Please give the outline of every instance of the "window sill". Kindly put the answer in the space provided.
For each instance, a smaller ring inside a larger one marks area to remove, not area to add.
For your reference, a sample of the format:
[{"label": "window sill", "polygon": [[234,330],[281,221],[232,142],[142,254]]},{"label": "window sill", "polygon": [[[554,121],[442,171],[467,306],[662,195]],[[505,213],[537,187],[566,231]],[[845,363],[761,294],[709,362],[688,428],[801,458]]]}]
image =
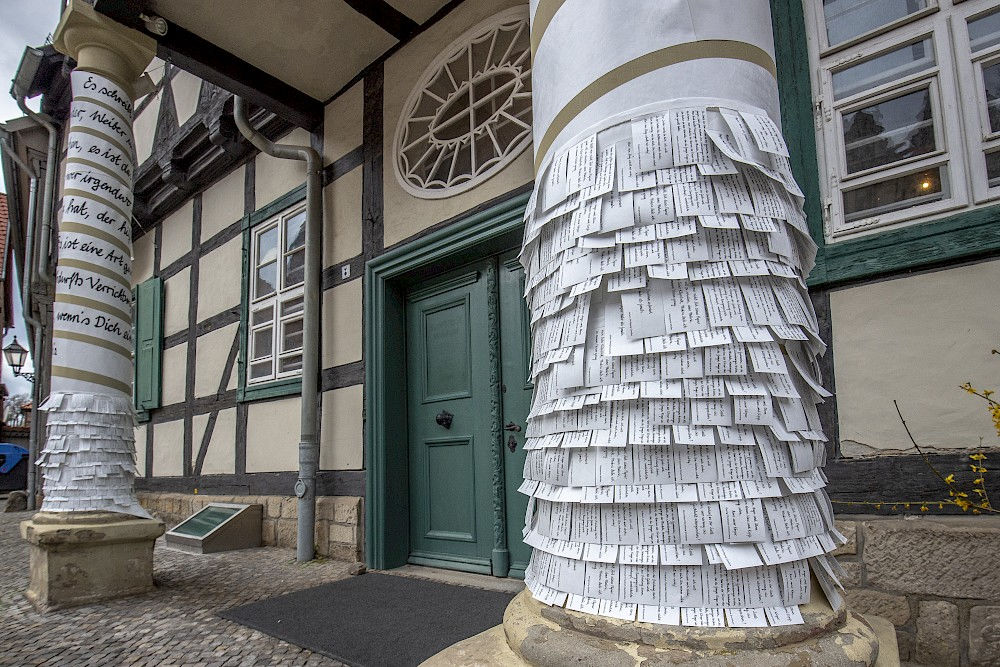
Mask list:
[{"label": "window sill", "polygon": [[917,269],[1000,251],[1000,205],[963,212],[935,220],[825,245],[819,249],[816,266],[808,280],[809,287],[829,286]]},{"label": "window sill", "polygon": [[238,393],[238,402],[248,402],[292,395],[301,393],[301,377],[297,377],[270,382],[241,388]]}]

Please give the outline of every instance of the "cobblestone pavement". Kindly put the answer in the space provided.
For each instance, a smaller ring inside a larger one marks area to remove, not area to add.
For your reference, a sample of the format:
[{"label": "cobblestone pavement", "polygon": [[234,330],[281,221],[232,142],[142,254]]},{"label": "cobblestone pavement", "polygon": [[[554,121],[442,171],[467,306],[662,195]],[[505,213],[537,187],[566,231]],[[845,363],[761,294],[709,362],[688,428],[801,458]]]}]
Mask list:
[{"label": "cobblestone pavement", "polygon": [[154,561],[155,591],[144,595],[39,615],[22,594],[28,583],[28,546],[18,535],[18,522],[31,517],[31,512],[0,514],[0,665],[65,665],[75,667],[89,665],[244,665],[341,665],[333,660],[215,616],[220,610],[347,577],[347,564],[334,561],[297,565],[292,550],[264,548],[209,555],[193,555],[156,546]]}]

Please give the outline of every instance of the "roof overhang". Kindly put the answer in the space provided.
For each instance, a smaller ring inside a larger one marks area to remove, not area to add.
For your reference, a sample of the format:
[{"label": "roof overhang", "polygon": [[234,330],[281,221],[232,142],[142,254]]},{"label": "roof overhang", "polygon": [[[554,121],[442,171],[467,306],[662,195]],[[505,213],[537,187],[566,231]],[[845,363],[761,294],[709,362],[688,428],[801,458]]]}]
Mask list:
[{"label": "roof overhang", "polygon": [[215,0],[208,5],[201,0],[95,0],[95,10],[158,41],[158,56],[299,126],[312,130],[322,121],[323,105],[358,78],[364,69],[458,4],[462,0],[297,0],[293,3],[278,3],[268,0]]}]

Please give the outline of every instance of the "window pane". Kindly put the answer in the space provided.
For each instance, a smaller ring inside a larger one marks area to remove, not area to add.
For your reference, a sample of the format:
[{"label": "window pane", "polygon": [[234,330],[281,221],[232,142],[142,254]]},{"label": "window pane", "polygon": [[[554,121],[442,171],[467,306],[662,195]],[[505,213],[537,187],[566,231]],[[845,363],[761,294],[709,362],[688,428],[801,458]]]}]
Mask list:
[{"label": "window pane", "polygon": [[882,54],[852,66],[833,73],[832,80],[835,99],[840,99],[910,75],[927,69],[935,65],[936,61],[932,39],[926,38],[919,41]]},{"label": "window pane", "polygon": [[302,348],[303,338],[303,319],[296,319],[282,324],[282,352],[298,349]]},{"label": "window pane", "polygon": [[275,260],[277,256],[278,234],[278,228],[276,226],[258,235],[257,240],[257,257],[256,262],[258,265]]},{"label": "window pane", "polygon": [[922,89],[844,115],[843,120],[847,172],[852,173],[887,164],[935,150],[935,140],[929,89]]},{"label": "window pane", "polygon": [[284,316],[290,315],[301,312],[303,311],[304,298],[300,296],[296,298],[286,301],[281,306],[281,315]]},{"label": "window pane", "polygon": [[273,319],[273,306],[270,306],[254,311],[251,318],[251,324],[254,325],[265,323]]},{"label": "window pane", "polygon": [[832,46],[846,41],[926,8],[928,0],[823,0],[823,5],[829,43]]},{"label": "window pane", "polygon": [[277,287],[277,262],[271,262],[258,268],[256,273],[255,296],[260,297],[273,293]]},{"label": "window pane", "polygon": [[883,214],[913,206],[949,197],[948,184],[942,176],[941,168],[937,167],[889,180],[857,188],[843,193],[845,219],[849,221],[871,216]]},{"label": "window pane", "polygon": [[279,372],[288,372],[301,370],[302,366],[302,356],[297,354],[281,359],[280,363]]},{"label": "window pane", "polygon": [[983,67],[983,76],[986,100],[990,129],[993,132],[1000,132],[1000,63],[995,63],[991,65]]},{"label": "window pane", "polygon": [[295,215],[285,221],[285,251],[304,246],[305,240],[305,228],[304,224],[306,216],[305,210]]},{"label": "window pane", "polygon": [[250,369],[250,380],[264,378],[271,375],[271,360],[251,364]]},{"label": "window pane", "polygon": [[988,183],[989,187],[994,187],[1000,184],[1000,150],[985,153]]},{"label": "window pane", "polygon": [[252,352],[251,359],[256,360],[271,356],[273,349],[273,344],[272,340],[273,334],[273,330],[270,326],[253,332],[252,337]]},{"label": "window pane", "polygon": [[303,282],[304,278],[304,267],[305,253],[304,249],[300,249],[290,254],[285,257],[285,275],[284,286],[289,287]]},{"label": "window pane", "polygon": [[1000,12],[995,12],[970,21],[969,20],[968,27],[971,51],[975,53],[1000,43]]}]

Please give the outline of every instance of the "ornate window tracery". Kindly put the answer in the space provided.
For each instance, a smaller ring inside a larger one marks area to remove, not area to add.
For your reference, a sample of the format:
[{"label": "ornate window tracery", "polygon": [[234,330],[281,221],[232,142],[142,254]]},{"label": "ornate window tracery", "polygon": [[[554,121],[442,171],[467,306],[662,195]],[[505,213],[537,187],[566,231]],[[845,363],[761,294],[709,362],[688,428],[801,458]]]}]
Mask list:
[{"label": "ornate window tracery", "polygon": [[531,144],[531,65],[527,7],[518,7],[498,14],[476,25],[448,47],[426,70],[409,96],[398,124],[394,142],[396,174],[404,188],[413,195],[424,198],[445,198],[465,191],[493,176]]}]

